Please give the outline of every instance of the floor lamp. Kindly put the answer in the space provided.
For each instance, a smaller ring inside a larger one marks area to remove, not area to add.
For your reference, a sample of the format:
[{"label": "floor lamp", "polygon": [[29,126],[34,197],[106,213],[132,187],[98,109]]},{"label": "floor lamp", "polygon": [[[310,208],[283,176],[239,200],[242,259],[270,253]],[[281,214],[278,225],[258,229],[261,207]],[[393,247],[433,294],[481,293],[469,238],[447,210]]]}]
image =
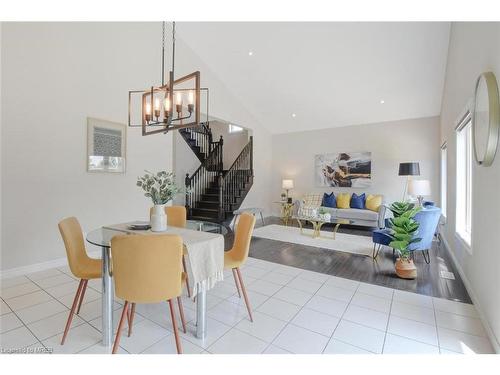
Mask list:
[{"label": "floor lamp", "polygon": [[420,174],[419,163],[417,162],[407,162],[403,163],[399,163],[399,176],[406,176],[407,178],[404,189],[402,201],[406,201],[406,197],[407,195],[409,182],[411,178],[411,176],[419,176]]}]

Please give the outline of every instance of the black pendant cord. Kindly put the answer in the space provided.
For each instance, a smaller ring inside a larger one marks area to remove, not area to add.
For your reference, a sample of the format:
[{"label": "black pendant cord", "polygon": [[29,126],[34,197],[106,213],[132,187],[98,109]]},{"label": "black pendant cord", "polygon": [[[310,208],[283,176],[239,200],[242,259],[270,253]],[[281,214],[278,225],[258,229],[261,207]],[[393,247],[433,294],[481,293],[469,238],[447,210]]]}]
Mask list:
[{"label": "black pendant cord", "polygon": [[175,61],[175,44],[176,40],[175,35],[175,21],[173,21],[172,26],[172,72],[173,74],[171,75],[174,75]]},{"label": "black pendant cord", "polygon": [[[162,86],[166,85],[164,79],[165,73],[165,34],[166,22],[162,22],[162,53],[161,74],[161,78]],[[172,73],[174,73],[175,65],[175,40],[176,42],[175,35],[175,20],[172,24],[172,70],[171,68]]]},{"label": "black pendant cord", "polygon": [[162,22],[162,54],[161,73],[161,78],[162,86],[166,85],[165,84],[164,79],[164,71],[165,53],[165,22]]}]

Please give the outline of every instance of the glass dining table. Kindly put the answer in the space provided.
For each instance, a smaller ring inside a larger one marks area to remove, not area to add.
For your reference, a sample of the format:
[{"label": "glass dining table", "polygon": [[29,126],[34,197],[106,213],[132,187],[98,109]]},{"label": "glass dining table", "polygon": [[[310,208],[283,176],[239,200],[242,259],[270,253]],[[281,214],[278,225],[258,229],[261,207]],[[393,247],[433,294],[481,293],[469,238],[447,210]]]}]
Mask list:
[{"label": "glass dining table", "polygon": [[[113,341],[113,306],[114,294],[112,277],[110,252],[111,248],[111,240],[114,236],[122,234],[133,234],[133,231],[126,231],[105,227],[101,227],[90,232],[86,235],[86,239],[90,244],[101,247],[102,251],[102,345],[107,346],[111,346]],[[204,339],[206,335],[206,291],[202,290],[196,296],[196,337],[200,339]],[[225,226],[215,223],[204,221],[187,220],[186,229],[213,233],[218,234],[225,235],[229,232]]]}]

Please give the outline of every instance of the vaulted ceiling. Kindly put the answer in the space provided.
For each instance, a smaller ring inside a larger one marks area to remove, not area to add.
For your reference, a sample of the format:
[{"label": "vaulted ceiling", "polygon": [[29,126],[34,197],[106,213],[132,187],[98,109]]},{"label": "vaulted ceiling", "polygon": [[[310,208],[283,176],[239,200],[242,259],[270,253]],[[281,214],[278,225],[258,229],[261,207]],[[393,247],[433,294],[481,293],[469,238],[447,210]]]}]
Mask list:
[{"label": "vaulted ceiling", "polygon": [[448,48],[450,23],[338,23],[277,23],[178,23],[177,37],[182,39],[204,62],[242,104],[263,124],[273,133],[281,133],[440,115]]}]

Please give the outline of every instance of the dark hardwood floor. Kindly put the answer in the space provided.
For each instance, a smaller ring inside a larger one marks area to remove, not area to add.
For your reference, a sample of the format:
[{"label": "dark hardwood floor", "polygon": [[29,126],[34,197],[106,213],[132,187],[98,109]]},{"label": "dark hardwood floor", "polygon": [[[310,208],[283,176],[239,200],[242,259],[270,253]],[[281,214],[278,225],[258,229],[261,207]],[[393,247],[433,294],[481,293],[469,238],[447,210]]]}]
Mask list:
[{"label": "dark hardwood floor", "polygon": [[[381,250],[376,262],[370,257],[290,243],[254,237],[252,239],[249,256],[268,261],[364,282],[393,288],[467,303],[472,302],[463,283],[444,247],[435,241],[430,253],[432,259],[430,264],[425,263],[421,253],[417,253],[415,258],[418,274],[416,280],[406,280],[398,278],[395,273],[391,249]],[[367,236],[371,236],[371,230],[367,228],[341,226],[337,232]],[[455,280],[445,279],[440,276],[440,270],[454,272]],[[231,248],[234,236],[231,230],[226,236],[226,249]],[[281,224],[280,218],[275,217],[266,218],[266,225],[273,224]],[[324,225],[322,230],[331,231],[333,226]],[[262,226],[260,218],[256,223],[256,227]]]}]

